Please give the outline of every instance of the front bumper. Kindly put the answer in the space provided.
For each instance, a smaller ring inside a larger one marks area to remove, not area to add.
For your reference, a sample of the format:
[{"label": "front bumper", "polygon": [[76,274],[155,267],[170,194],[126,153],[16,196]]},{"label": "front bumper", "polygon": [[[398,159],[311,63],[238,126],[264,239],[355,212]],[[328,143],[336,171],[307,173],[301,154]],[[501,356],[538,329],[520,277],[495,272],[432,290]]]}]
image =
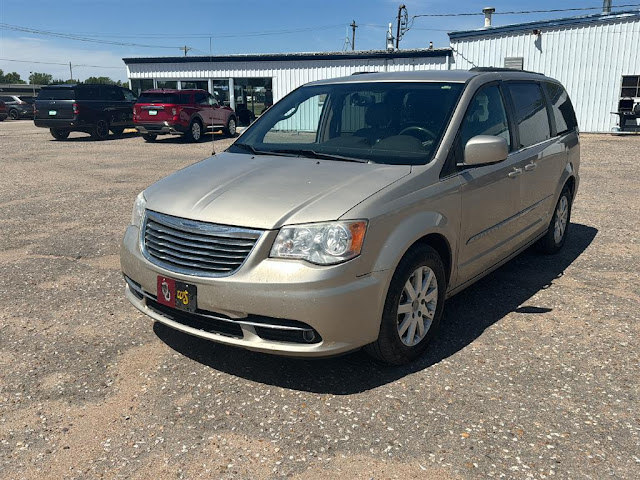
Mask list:
[{"label": "front bumper", "polygon": [[[178,274],[164,269],[152,263],[141,254],[139,243],[139,228],[130,225],[126,231],[120,251],[122,271],[145,294],[141,295],[129,283],[125,286],[127,299],[138,309],[155,320],[186,333],[218,342],[262,352],[305,357],[319,357],[335,355],[352,350],[377,340],[390,272],[386,271],[356,276],[358,258],[340,265],[321,267],[300,262],[267,258],[270,248],[277,232],[264,232],[243,266],[234,274],[226,277],[206,278]],[[236,321],[240,334],[230,335],[192,326],[158,310],[153,298],[157,293],[157,275],[164,275],[196,285],[198,290],[198,309],[229,319],[227,323]],[[303,324],[319,334],[321,341],[313,343],[287,341],[271,336],[265,337],[252,319],[256,317],[278,319],[295,325]]]}]

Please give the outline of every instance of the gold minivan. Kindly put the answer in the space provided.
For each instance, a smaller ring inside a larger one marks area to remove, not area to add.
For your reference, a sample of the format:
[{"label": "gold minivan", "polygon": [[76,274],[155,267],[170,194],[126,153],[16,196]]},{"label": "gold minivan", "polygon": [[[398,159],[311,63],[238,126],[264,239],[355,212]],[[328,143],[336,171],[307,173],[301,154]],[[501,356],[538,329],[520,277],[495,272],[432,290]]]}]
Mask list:
[{"label": "gold minivan", "polygon": [[446,300],[535,243],[546,253],[554,253],[564,245],[570,223],[571,206],[579,184],[579,137],[574,111],[565,89],[556,81],[539,74],[499,69],[477,69],[470,71],[434,71],[364,74],[310,83],[291,92],[262,115],[227,150],[162,179],[138,194],[120,252],[128,301],[152,319],[192,335],[261,352],[310,357],[335,355],[362,347],[381,360],[394,365],[409,362],[424,352],[437,330]]}]

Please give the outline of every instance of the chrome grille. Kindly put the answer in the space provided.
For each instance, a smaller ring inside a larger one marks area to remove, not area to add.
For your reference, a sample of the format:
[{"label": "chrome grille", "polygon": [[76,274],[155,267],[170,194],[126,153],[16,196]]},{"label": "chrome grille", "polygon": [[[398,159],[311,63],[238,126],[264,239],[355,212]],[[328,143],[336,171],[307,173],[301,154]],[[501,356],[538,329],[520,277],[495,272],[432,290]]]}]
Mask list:
[{"label": "chrome grille", "polygon": [[169,270],[189,275],[204,276],[223,276],[232,274],[242,265],[261,235],[261,231],[221,225],[175,217],[151,211],[146,211],[143,227],[142,245],[144,254],[150,261]]}]

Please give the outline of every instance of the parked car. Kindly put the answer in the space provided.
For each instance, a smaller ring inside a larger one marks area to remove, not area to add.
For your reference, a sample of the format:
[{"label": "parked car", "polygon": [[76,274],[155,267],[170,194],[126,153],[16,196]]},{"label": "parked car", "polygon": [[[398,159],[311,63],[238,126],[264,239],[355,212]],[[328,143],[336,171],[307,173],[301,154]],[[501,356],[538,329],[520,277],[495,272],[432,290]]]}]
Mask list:
[{"label": "parked car", "polygon": [[89,84],[67,84],[47,86],[42,88],[35,102],[35,116],[34,121],[36,126],[50,129],[52,136],[57,140],[66,139],[72,131],[89,133],[94,139],[101,140],[108,138],[110,129],[115,135],[121,135],[125,128],[133,128],[133,108],[136,98],[135,94],[128,89],[113,85]]},{"label": "parked car", "polygon": [[1,99],[0,101],[0,121],[4,121],[7,117],[8,116],[7,109],[5,104]]},{"label": "parked car", "polygon": [[542,75],[517,71],[479,69],[474,71],[433,71],[367,74],[310,83],[294,91],[270,108],[224,152],[179,171],[155,183],[139,194],[121,248],[121,264],[126,282],[126,296],[134,306],[158,322],[199,337],[252,350],[298,356],[328,356],[365,346],[372,355],[392,365],[408,362],[422,354],[438,329],[446,300],[536,243],[543,253],[557,253],[564,245],[570,226],[571,206],[578,188],[580,156],[576,119],[569,97],[560,83]]},{"label": "parked car", "polygon": [[146,141],[155,141],[158,135],[182,135],[190,141],[200,141],[207,130],[223,129],[224,133],[229,136],[236,136],[237,118],[234,111],[229,107],[220,105],[216,99],[206,91],[197,89],[187,90],[155,89],[142,92],[134,108],[134,120],[136,128]]},{"label": "parked car", "polygon": [[33,107],[34,97],[30,96],[14,95],[1,95],[0,99],[6,104],[9,118],[16,120],[22,118],[33,118]]}]

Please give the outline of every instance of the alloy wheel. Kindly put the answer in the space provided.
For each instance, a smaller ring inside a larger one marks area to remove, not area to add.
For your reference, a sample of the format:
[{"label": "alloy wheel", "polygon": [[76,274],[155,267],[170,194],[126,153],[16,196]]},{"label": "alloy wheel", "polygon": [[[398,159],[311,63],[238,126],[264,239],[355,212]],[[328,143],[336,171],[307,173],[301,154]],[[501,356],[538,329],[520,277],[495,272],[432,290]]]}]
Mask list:
[{"label": "alloy wheel", "polygon": [[410,276],[403,287],[397,312],[397,330],[402,343],[407,346],[415,346],[423,340],[432,324],[435,315],[438,302],[438,284],[436,276],[432,269],[426,266],[420,266]]},{"label": "alloy wheel", "polygon": [[192,138],[196,141],[200,139],[201,135],[201,128],[199,123],[195,121],[192,125],[191,130],[191,134]]},{"label": "alloy wheel", "polygon": [[569,203],[566,195],[563,195],[558,203],[556,211],[556,216],[554,226],[554,240],[556,243],[560,243],[565,233],[568,219]]}]

